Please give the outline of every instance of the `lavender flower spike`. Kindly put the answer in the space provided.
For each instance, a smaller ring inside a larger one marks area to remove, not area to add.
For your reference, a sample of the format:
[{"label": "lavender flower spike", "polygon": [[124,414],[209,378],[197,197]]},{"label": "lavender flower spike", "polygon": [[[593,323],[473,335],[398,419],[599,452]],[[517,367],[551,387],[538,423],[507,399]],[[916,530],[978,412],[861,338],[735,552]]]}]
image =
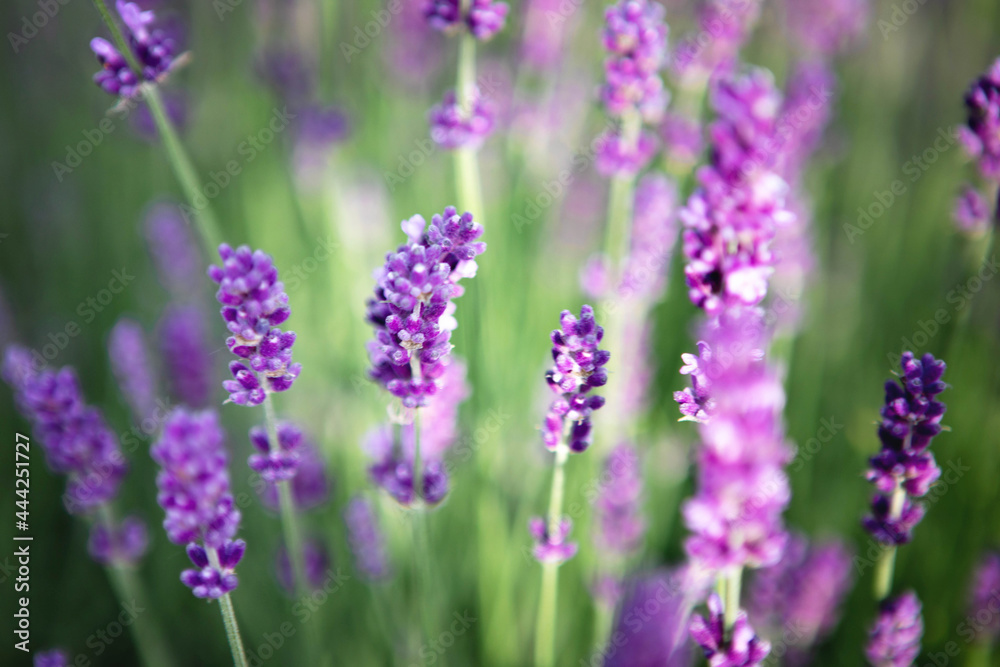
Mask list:
[{"label": "lavender flower spike", "polygon": [[464,110],[457,100],[455,91],[450,90],[445,93],[442,103],[432,108],[428,114],[431,130],[431,137],[438,145],[447,150],[462,148],[478,149],[492,132],[495,124],[494,111],[488,101],[476,88],[472,93],[469,111]]},{"label": "lavender flower spike", "polygon": [[166,308],[158,327],[158,342],[170,389],[173,396],[189,407],[198,408],[204,407],[209,401],[213,379],[214,362],[208,343],[206,314],[199,305],[175,303]]},{"label": "lavender flower spike", "polygon": [[970,593],[970,600],[968,617],[973,621],[972,626],[981,641],[992,642],[1000,635],[1000,615],[993,610],[1000,601],[1000,553],[990,552],[985,555],[976,569],[973,583]]},{"label": "lavender flower spike", "polygon": [[126,518],[116,526],[109,526],[104,523],[97,522],[92,526],[88,546],[88,551],[94,561],[103,565],[135,565],[145,553],[148,545],[148,536],[145,523],[137,517],[131,516]]},{"label": "lavender flower spike", "polygon": [[967,125],[961,128],[959,136],[967,152],[978,161],[980,171],[984,178],[994,182],[1000,182],[1000,58],[998,58],[983,75],[972,84],[965,97],[965,104],[968,115]]},{"label": "lavender flower spike", "polygon": [[256,426],[251,429],[249,435],[251,443],[259,451],[249,457],[248,464],[250,468],[260,474],[261,478],[268,482],[293,479],[296,475],[300,458],[300,450],[303,439],[303,432],[293,424],[285,422],[277,424],[278,447],[271,448],[266,429],[262,426]]},{"label": "lavender flower spike", "polygon": [[883,601],[878,618],[869,635],[869,642],[864,653],[872,667],[910,667],[919,654],[921,637],[923,633],[923,623],[921,615],[921,605],[914,592],[908,592],[898,597]]},{"label": "lavender flower spike", "polygon": [[529,522],[529,532],[535,542],[533,553],[535,559],[542,563],[549,563],[560,564],[570,559],[576,554],[578,547],[577,543],[566,541],[572,528],[572,521],[568,519],[563,519],[558,522],[554,529],[550,529],[546,521],[540,517],[533,517]]},{"label": "lavender flower spike", "polygon": [[139,68],[139,72],[133,71],[124,55],[109,42],[100,37],[92,39],[90,45],[103,70],[94,75],[94,82],[109,94],[126,98],[134,96],[143,81],[156,82],[168,73],[175,64],[176,46],[174,40],[163,31],[152,26],[156,18],[152,10],[144,11],[135,3],[118,0],[116,4],[117,11],[125,25],[124,36]]},{"label": "lavender flower spike", "polygon": [[456,327],[454,299],[464,294],[460,279],[474,276],[478,267],[474,258],[486,250],[486,244],[478,240],[483,235],[483,226],[474,221],[471,213],[458,214],[454,207],[447,207],[443,214],[434,216],[429,225],[418,214],[401,224],[409,242],[387,254],[384,266],[376,272],[375,295],[367,302],[367,321],[375,327],[375,339],[368,345],[372,366],[369,375],[409,408],[424,407],[438,390],[451,351],[450,334]]},{"label": "lavender flower spike", "polygon": [[369,581],[380,581],[388,578],[391,574],[382,533],[378,525],[374,507],[371,502],[359,496],[352,499],[344,512],[344,520],[347,528],[348,540],[354,559],[356,569]]},{"label": "lavender flower spike", "polygon": [[174,296],[183,298],[197,295],[202,285],[201,273],[203,264],[199,249],[186,220],[178,206],[168,203],[159,203],[150,207],[145,215],[145,229],[149,252],[153,259],[161,282]]},{"label": "lavender flower spike", "polygon": [[771,648],[770,643],[757,637],[747,619],[746,613],[741,610],[736,614],[734,624],[728,633],[725,633],[722,602],[717,594],[712,593],[708,600],[709,615],[707,619],[699,615],[693,616],[690,625],[690,634],[693,640],[701,646],[710,667],[758,667],[770,653]]},{"label": "lavender flower spike", "polygon": [[251,406],[262,404],[268,393],[287,391],[301,371],[301,364],[292,363],[292,347],[295,341],[294,332],[282,332],[278,325],[287,320],[290,314],[287,295],[270,256],[259,250],[253,252],[247,245],[234,249],[223,243],[218,249],[224,265],[209,267],[209,277],[220,286],[216,298],[223,306],[220,312],[232,336],[226,340],[229,351],[247,362],[232,361],[229,368],[234,378],[222,384],[230,394],[230,402]]},{"label": "lavender flower spike", "polygon": [[617,615],[613,632],[605,650],[604,667],[689,667],[691,663],[691,652],[687,634],[690,617],[691,584],[685,571],[681,569],[673,572],[655,572],[642,575],[625,586],[622,605]]},{"label": "lavender flower spike", "polygon": [[63,650],[57,649],[41,652],[35,654],[33,660],[33,667],[71,667],[69,655]]},{"label": "lavender flower spike", "polygon": [[155,400],[155,381],[141,326],[133,320],[123,318],[117,322],[111,332],[108,343],[109,356],[114,374],[117,380],[122,394],[126,399],[137,422],[140,422],[152,413]]},{"label": "lavender flower spike", "polygon": [[882,420],[878,432],[882,445],[881,451],[871,459],[867,477],[878,490],[872,501],[872,515],[863,520],[865,528],[883,544],[896,545],[907,543],[912,535],[912,530],[923,517],[923,507],[914,500],[926,494],[942,473],[928,449],[932,438],[942,431],[940,423],[947,407],[935,398],[948,386],[942,380],[946,365],[927,353],[918,361],[911,352],[905,352],[900,360],[903,373],[900,383],[888,381],[885,386],[885,404],[881,411]]},{"label": "lavender flower spike", "polygon": [[[493,0],[468,0],[464,3],[460,0],[426,0],[424,14],[430,27],[449,34],[457,32],[464,23],[471,35],[482,42],[491,38],[504,27],[509,8],[506,3]],[[466,10],[463,15],[463,4]]]},{"label": "lavender flower spike", "polygon": [[235,589],[238,582],[233,571],[245,551],[245,542],[234,539],[241,518],[230,491],[224,435],[214,411],[190,412],[183,408],[177,408],[167,418],[161,437],[151,448],[152,458],[162,467],[157,477],[158,502],[165,511],[164,527],[171,542],[186,545],[188,556],[196,568],[183,571],[182,580],[193,592],[196,597],[218,598]]},{"label": "lavender flower spike", "polygon": [[603,337],[603,328],[596,324],[592,306],[583,305],[579,319],[567,310],[562,312],[560,319],[561,328],[553,331],[551,335],[554,367],[546,373],[546,380],[556,397],[550,406],[542,430],[544,442],[547,448],[554,451],[565,436],[570,451],[579,453],[587,449],[591,441],[591,413],[604,405],[604,397],[590,394],[591,389],[603,386],[607,381],[606,365],[610,356],[609,352],[598,347]]}]

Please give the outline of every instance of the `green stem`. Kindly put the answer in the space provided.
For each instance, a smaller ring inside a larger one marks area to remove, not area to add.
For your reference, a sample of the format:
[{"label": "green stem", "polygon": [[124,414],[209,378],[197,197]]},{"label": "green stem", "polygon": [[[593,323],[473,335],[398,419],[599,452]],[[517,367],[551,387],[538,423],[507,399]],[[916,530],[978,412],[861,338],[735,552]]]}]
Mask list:
[{"label": "green stem", "polygon": [[[129,626],[139,654],[146,667],[172,667],[174,663],[171,657],[169,648],[160,631],[159,623],[150,610],[149,617],[143,620],[136,618]],[[109,564],[105,569],[117,598],[123,606],[131,602],[136,609],[151,610],[144,586],[131,566],[120,564]],[[109,531],[115,527],[113,509],[106,504],[99,507],[99,519]]]},{"label": "green stem", "polygon": [[[230,594],[226,592],[219,600],[219,606],[225,627],[235,667],[248,667],[246,656]],[[215,549],[207,549],[211,565],[215,568],[220,568],[219,558]]]},{"label": "green stem", "polygon": [[[876,565],[873,589],[874,596],[877,601],[885,599],[891,591],[897,547],[891,544],[880,555]],[[900,516],[906,496],[906,492],[898,482],[892,496],[890,510],[890,519],[896,519]],[[906,446],[911,438],[907,435]]]},{"label": "green stem", "polygon": [[122,33],[103,0],[93,0],[93,3],[110,32],[116,47],[123,56],[134,74],[141,79],[141,75],[142,69]]},{"label": "green stem", "polygon": [[214,255],[222,239],[218,224],[208,201],[200,192],[196,172],[167,115],[157,86],[148,82],[141,85],[142,94],[149,107],[167,155],[168,160],[190,206],[195,212],[195,218],[202,242],[209,257]]},{"label": "green stem", "polygon": [[[483,201],[481,180],[476,148],[462,147],[454,151],[457,202],[460,210],[472,212],[476,216],[483,216]],[[476,93],[476,42],[473,36],[466,31],[460,37],[456,87],[456,100],[463,116],[470,116],[473,112]]]},{"label": "green stem", "polygon": [[725,575],[724,622],[725,630],[728,636],[733,627],[740,607],[740,600],[742,573],[743,571],[742,567],[737,567]]},{"label": "green stem", "polygon": [[[536,625],[535,662],[536,667],[551,667],[554,663],[554,653],[556,628],[558,581],[558,562],[546,561],[543,565],[542,581]],[[565,465],[569,451],[565,441],[565,432],[555,451],[555,462],[548,513],[548,531],[550,535],[557,530],[561,519],[565,480]]]}]

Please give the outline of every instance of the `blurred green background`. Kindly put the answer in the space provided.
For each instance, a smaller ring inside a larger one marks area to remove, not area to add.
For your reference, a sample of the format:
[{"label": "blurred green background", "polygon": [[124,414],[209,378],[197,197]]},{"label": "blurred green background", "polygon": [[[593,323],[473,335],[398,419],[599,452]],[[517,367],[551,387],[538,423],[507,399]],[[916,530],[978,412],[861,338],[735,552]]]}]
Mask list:
[{"label": "blurred green background", "polygon": [[[344,108],[351,134],[304,175],[291,133],[280,133],[212,202],[227,241],[266,249],[286,277],[331,238],[337,249],[290,292],[296,358],[305,368],[292,391],[278,397],[278,412],[301,422],[321,447],[335,485],[331,503],[306,518],[310,530],[324,536],[348,581],[322,605],[318,619],[340,665],[416,664],[422,617],[445,628],[456,611],[477,619],[444,655],[449,665],[529,665],[541,568],[528,556],[527,518],[546,507],[551,466],[537,431],[548,399],[543,377],[558,312],[583,303],[576,280],[582,262],[601,242],[607,183],[589,169],[534,223],[517,231],[513,219],[604,125],[594,93],[602,75],[598,34],[604,3],[587,1],[572,15],[573,35],[557,82],[517,70],[522,27],[517,1],[506,29],[480,51],[479,65],[510,118],[481,151],[488,250],[458,307],[456,353],[468,360],[473,394],[461,409],[463,440],[474,453],[455,462],[449,499],[429,516],[435,583],[430,597],[414,590],[408,517],[369,487],[360,443],[364,432],[384,419],[386,396],[364,380],[369,329],[362,319],[372,271],[402,238],[398,222],[418,212],[428,217],[456,200],[452,159],[433,150],[399,184],[391,178],[428,137],[425,112],[454,81],[455,43],[430,36],[426,77],[400,75],[387,56],[405,30],[391,23],[347,62],[341,49],[382,5],[378,2],[235,2],[230,3],[162,1],[149,6],[186,26],[192,61],[165,86],[188,105],[182,137],[203,183],[238,155],[238,147],[284,105],[254,74],[254,64],[268,46],[295,46],[315,59],[321,100]],[[954,231],[950,208],[970,169],[956,143],[912,183],[903,166],[963,119],[962,93],[1000,51],[1000,8],[994,0],[929,1],[885,39],[876,22],[891,16],[893,2],[875,2],[863,46],[839,62],[835,118],[805,180],[815,208],[814,239],[818,265],[803,300],[806,321],[788,362],[786,421],[791,438],[804,445],[827,418],[844,427],[795,470],[788,524],[811,535],[839,534],[863,554],[869,542],[858,526],[871,492],[861,473],[878,444],[874,428],[891,359],[942,308],[950,320],[914,352],[931,352],[947,361],[947,431],[933,443],[937,461],[972,467],[938,499],[897,561],[896,588],[914,587],[924,602],[925,654],[957,640],[973,563],[1000,538],[997,475],[1000,453],[998,284],[988,280],[970,305],[956,308],[946,297],[971,277],[976,249]],[[0,287],[10,317],[0,317],[0,346],[14,340],[38,349],[72,320],[82,328],[52,363],[78,369],[88,402],[100,406],[119,433],[132,428],[129,414],[107,364],[106,335],[119,317],[128,314],[152,332],[168,296],[156,280],[141,229],[146,206],[181,194],[161,149],[120,119],[73,171],[58,177],[52,165],[98,127],[112,101],[89,80],[97,68],[87,41],[106,32],[88,0],[69,0],[26,44],[6,49],[0,71]],[[87,640],[120,613],[103,571],[86,556],[86,525],[62,511],[62,481],[49,473],[35,450],[31,487],[33,647],[63,646],[102,665],[138,664],[128,634],[97,652]],[[686,384],[677,372],[695,317],[675,263],[666,299],[654,309],[654,392],[636,441],[645,455],[645,507],[650,529],[638,569],[681,562],[679,501],[691,493],[687,451],[697,432],[678,417],[670,394]],[[229,659],[218,613],[179,584],[187,556],[162,533],[146,440],[134,453],[119,504],[146,517],[153,542],[140,572],[181,664],[224,665]],[[251,494],[240,533],[249,544],[234,599],[247,648],[252,651],[294,613],[271,574],[281,527],[249,490],[246,431],[260,412],[227,404],[220,409],[230,437],[234,490]],[[560,570],[558,664],[574,665],[591,654],[595,617],[588,587],[594,564],[587,510],[573,528],[582,553]],[[396,575],[389,583],[371,587],[354,572],[340,515],[349,497],[360,492],[378,500]],[[858,576],[837,632],[818,650],[816,665],[856,665],[872,613],[870,568]],[[770,1],[743,59],[772,69],[781,83],[792,59],[779,4]],[[13,435],[28,428],[2,386],[0,475],[13,480]],[[850,240],[844,228],[899,178],[908,188],[864,234]],[[568,462],[567,502],[580,501],[606,443]],[[136,279],[88,322],[77,308],[123,268]],[[38,4],[17,0],[0,6],[0,26],[17,33]],[[12,613],[11,547],[0,548],[3,618]],[[0,501],[0,543],[9,545],[15,496],[5,491]],[[692,25],[682,2],[667,2],[672,40]],[[553,120],[540,126],[529,110],[545,95],[558,96]],[[304,664],[297,641],[279,649],[270,664]],[[227,362],[222,324],[214,319],[220,382]],[[28,664],[5,636],[0,664]]]}]

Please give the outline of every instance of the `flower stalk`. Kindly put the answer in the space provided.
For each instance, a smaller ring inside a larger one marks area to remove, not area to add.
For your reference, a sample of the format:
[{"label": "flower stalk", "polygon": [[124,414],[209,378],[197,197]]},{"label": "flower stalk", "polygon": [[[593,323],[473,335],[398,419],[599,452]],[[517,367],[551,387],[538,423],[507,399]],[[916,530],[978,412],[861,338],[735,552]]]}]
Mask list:
[{"label": "flower stalk", "polygon": [[[549,667],[554,664],[555,631],[557,611],[556,607],[558,587],[558,570],[560,563],[552,560],[547,560],[543,565],[541,590],[536,627],[535,662],[536,667]],[[564,436],[556,448],[554,468],[547,519],[549,534],[556,532],[561,520],[565,481],[565,465],[569,452]]]}]

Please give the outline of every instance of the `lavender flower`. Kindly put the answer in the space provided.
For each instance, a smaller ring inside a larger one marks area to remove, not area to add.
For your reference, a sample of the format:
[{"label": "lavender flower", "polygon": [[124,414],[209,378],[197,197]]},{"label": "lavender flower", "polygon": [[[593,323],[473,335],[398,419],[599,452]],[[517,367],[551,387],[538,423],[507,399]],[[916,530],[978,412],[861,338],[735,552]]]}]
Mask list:
[{"label": "lavender flower", "polygon": [[104,70],[94,75],[94,81],[106,92],[112,95],[129,98],[135,95],[143,81],[156,82],[162,79],[174,66],[176,46],[175,40],[163,31],[153,26],[155,15],[151,10],[143,11],[137,4],[118,0],[116,4],[117,12],[125,25],[124,36],[141,71],[134,73],[125,57],[108,41],[99,37],[91,40],[90,46]]},{"label": "lavender flower", "polygon": [[506,3],[489,0],[469,0],[465,15],[462,11],[462,2],[458,0],[428,0],[425,5],[424,15],[429,25],[434,29],[451,34],[459,30],[462,24],[466,25],[470,32],[477,40],[484,41],[489,39],[503,28],[509,8]]},{"label": "lavender flower", "polygon": [[147,243],[161,282],[174,297],[186,298],[196,296],[201,288],[203,262],[197,245],[186,220],[175,204],[160,203],[150,207],[145,216],[145,228]]},{"label": "lavender flower", "polygon": [[688,262],[684,272],[692,302],[715,316],[724,308],[737,305],[756,306],[765,296],[774,261],[769,247],[778,226],[791,223],[793,216],[785,205],[786,182],[774,171],[781,155],[774,152],[775,122],[781,101],[769,74],[759,71],[742,78],[719,81],[711,100],[719,118],[710,127],[712,151],[710,164],[698,171],[699,186],[679,215],[684,223],[683,246]]},{"label": "lavender flower", "polygon": [[554,13],[558,15],[560,3],[558,0],[530,0],[525,4],[524,17],[524,27],[520,47],[521,61],[537,71],[553,70],[564,55],[563,45],[568,36],[568,21],[560,20],[554,21],[549,18]]},{"label": "lavender flower", "polygon": [[892,545],[906,544],[911,538],[913,529],[923,516],[923,507],[912,500],[926,494],[931,484],[940,477],[941,472],[928,448],[933,437],[942,430],[940,423],[947,407],[935,398],[947,387],[942,380],[946,365],[927,353],[918,361],[911,352],[905,352],[900,360],[903,373],[900,383],[888,381],[885,386],[885,404],[881,411],[882,420],[878,432],[882,445],[881,451],[871,459],[867,476],[878,491],[873,500],[872,515],[864,519],[864,527],[883,544]]},{"label": "lavender flower", "polygon": [[789,539],[780,561],[775,565],[756,571],[749,592],[749,616],[754,625],[763,629],[763,635],[778,639],[787,628],[795,628],[795,640],[788,648],[786,659],[790,664],[804,665],[809,663],[809,650],[832,631],[839,619],[839,606],[851,585],[851,555],[839,540],[811,545],[804,537],[794,536]]},{"label": "lavender flower", "polygon": [[770,643],[757,637],[747,618],[746,613],[741,610],[737,613],[734,623],[728,634],[728,642],[725,633],[722,602],[717,594],[713,593],[708,598],[709,615],[707,619],[699,615],[693,615],[690,625],[690,634],[693,640],[701,646],[710,667],[754,667],[761,665],[770,652],[771,648]]},{"label": "lavender flower", "polygon": [[983,75],[973,83],[965,96],[965,104],[968,114],[967,125],[961,128],[959,136],[967,152],[978,161],[979,170],[985,179],[1000,183],[1000,58],[998,58]]},{"label": "lavender flower", "polygon": [[[402,437],[401,442],[397,442],[392,425],[379,427],[369,432],[365,439],[364,448],[372,462],[368,469],[370,478],[375,485],[382,488],[401,505],[409,506],[415,502],[416,498],[414,491],[414,452],[412,430],[414,426],[412,423],[401,427],[401,431],[411,431],[408,437]],[[444,498],[449,488],[449,480],[446,468],[440,459],[429,457],[422,459],[422,468],[420,497],[429,505],[439,504]]]},{"label": "lavender flower", "polygon": [[152,366],[148,356],[142,328],[136,321],[125,318],[118,321],[111,331],[108,343],[108,350],[112,368],[121,392],[131,407],[134,418],[140,422],[152,412],[155,400],[155,382]]},{"label": "lavender flower", "polygon": [[476,88],[472,95],[469,109],[463,109],[457,100],[455,91],[450,90],[445,93],[442,103],[433,107],[428,114],[431,130],[431,136],[435,143],[448,150],[460,148],[478,149],[492,132],[495,124],[494,111],[486,98]]},{"label": "lavender flower", "polygon": [[763,567],[778,562],[787,539],[780,517],[791,496],[783,467],[791,457],[780,416],[784,405],[784,392],[779,374],[766,363],[761,352],[765,333],[761,313],[751,308],[724,314],[718,321],[707,323],[704,332],[709,348],[728,360],[712,377],[710,392],[714,407],[707,421],[699,425],[701,445],[697,453],[697,493],[683,507],[684,521],[693,534],[684,544],[689,558],[696,566],[716,572],[736,567]]},{"label": "lavender flower", "polygon": [[595,544],[607,553],[626,557],[640,546],[647,525],[642,516],[642,477],[638,452],[628,443],[621,443],[613,449],[606,459],[601,480],[600,493],[595,502]]},{"label": "lavender flower", "polygon": [[236,588],[237,580],[233,571],[245,552],[245,542],[234,539],[241,517],[230,491],[224,435],[214,411],[191,412],[179,407],[168,416],[159,440],[151,447],[151,457],[162,467],[157,476],[158,502],[165,511],[164,527],[171,543],[187,545],[187,553],[195,568],[183,571],[181,579],[197,597],[218,598]]},{"label": "lavender flower", "polygon": [[[325,463],[321,454],[313,443],[305,437],[295,448],[297,452],[296,472],[290,482],[293,504],[299,511],[307,511],[324,505],[329,499],[331,483],[327,475]],[[276,511],[279,507],[279,493],[276,482],[264,481],[262,486],[257,487],[263,502],[268,508]]]},{"label": "lavender flower", "polygon": [[292,423],[282,422],[277,425],[278,447],[271,449],[266,429],[262,426],[255,426],[250,431],[250,442],[259,452],[251,455],[247,461],[250,468],[260,474],[261,478],[268,482],[273,482],[291,479],[295,477],[300,458],[300,450],[303,439],[303,432]]},{"label": "lavender flower", "polygon": [[788,0],[784,5],[790,30],[800,48],[808,52],[827,57],[846,51],[863,33],[868,23],[870,9],[869,0]]},{"label": "lavender flower", "polygon": [[173,303],[166,308],[158,327],[159,348],[172,394],[189,407],[205,407],[210,397],[214,364],[211,352],[208,348],[205,313],[199,306]]},{"label": "lavender flower", "polygon": [[[690,647],[686,640],[690,613],[686,576],[683,571],[673,572],[656,572],[642,575],[625,586],[623,602],[616,617],[615,626],[605,653],[604,667],[687,667],[691,664]],[[619,637],[626,641],[616,641]]]},{"label": "lavender flower", "polygon": [[693,165],[697,160],[703,149],[702,129],[698,122],[679,114],[667,113],[660,126],[660,135],[663,141],[665,150],[670,159],[679,165],[688,166]]},{"label": "lavender flower", "polygon": [[477,269],[475,257],[485,251],[486,244],[478,240],[483,232],[482,224],[474,223],[471,212],[459,215],[454,207],[447,207],[442,215],[435,215],[429,226],[419,214],[402,223],[403,231],[407,233],[408,243],[387,254],[384,267],[376,273],[375,296],[368,301],[367,319],[375,328],[375,339],[368,344],[372,365],[370,376],[410,408],[426,406],[438,390],[450,356],[450,334],[456,328],[454,299],[465,291],[458,283],[461,278],[474,276]]},{"label": "lavender flower", "polygon": [[908,592],[898,597],[883,601],[877,620],[869,634],[869,642],[866,648],[866,656],[872,667],[910,667],[919,654],[923,625],[921,614],[921,605],[914,592]]},{"label": "lavender flower", "polygon": [[979,639],[984,641],[993,642],[1000,634],[1000,615],[994,609],[1000,599],[1000,554],[991,551],[982,558],[976,570],[970,593],[970,601],[968,617]]},{"label": "lavender flower", "polygon": [[532,517],[529,522],[529,532],[535,542],[533,553],[535,559],[542,563],[553,563],[560,564],[570,559],[576,554],[578,547],[577,543],[567,541],[572,525],[572,520],[565,518],[560,520],[551,531],[547,521],[540,517]]},{"label": "lavender flower", "polygon": [[379,581],[390,577],[390,569],[385,548],[384,539],[378,524],[374,508],[370,502],[362,497],[358,496],[350,501],[344,512],[344,519],[348,534],[348,540],[357,571],[370,581]]},{"label": "lavender flower", "polygon": [[95,562],[104,565],[135,565],[145,553],[148,545],[148,536],[145,523],[137,517],[131,516],[125,518],[120,524],[110,527],[101,522],[94,524],[91,529],[88,545],[88,551]]},{"label": "lavender flower", "polygon": [[606,135],[600,143],[596,157],[595,165],[598,172],[605,177],[618,175],[633,176],[646,167],[655,155],[658,149],[656,138],[650,133],[641,131],[634,145],[628,145],[622,136],[614,135]]},{"label": "lavender flower", "polygon": [[730,66],[741,46],[745,43],[760,15],[761,0],[708,0],[699,11],[697,32],[684,38],[678,46],[673,61],[673,66],[682,79],[699,80]]},{"label": "lavender flower", "polygon": [[[310,590],[317,591],[324,586],[330,571],[330,555],[324,543],[318,539],[314,538],[305,540],[303,544],[303,557],[306,582]],[[290,559],[286,548],[282,545],[279,549],[276,557],[275,570],[279,583],[289,595],[295,595],[294,578]]]},{"label": "lavender flower", "polygon": [[966,185],[956,200],[954,209],[953,216],[960,230],[971,235],[978,235],[987,231],[990,221],[990,213],[989,204],[979,191],[970,185]]},{"label": "lavender flower", "polygon": [[711,395],[711,386],[710,371],[718,372],[718,368],[713,367],[713,360],[711,348],[706,341],[699,341],[697,345],[699,352],[698,356],[686,352],[681,355],[684,363],[679,372],[683,375],[690,375],[692,386],[680,391],[674,392],[674,399],[679,405],[681,416],[680,421],[693,421],[703,423],[707,423],[715,405]]},{"label": "lavender flower", "polygon": [[218,248],[224,266],[211,266],[208,273],[210,278],[220,286],[216,298],[223,306],[220,312],[232,335],[226,341],[229,351],[248,362],[232,361],[228,367],[234,379],[223,382],[224,388],[230,392],[230,401],[240,405],[254,406],[262,403],[269,392],[280,392],[288,390],[301,371],[301,365],[292,362],[292,347],[295,341],[295,332],[283,332],[277,326],[289,318],[288,298],[271,258],[262,251],[253,251],[246,245],[235,250],[225,243]]},{"label": "lavender flower", "polygon": [[68,476],[64,504],[70,513],[85,514],[115,497],[127,467],[115,436],[105,422],[99,411],[84,404],[76,373],[68,366],[56,372],[46,368],[36,369],[30,351],[19,346],[11,346],[6,349],[2,373],[3,379],[13,388],[18,409],[32,424],[36,438],[41,445],[48,465],[53,472]]},{"label": "lavender flower", "polygon": [[55,649],[47,651],[41,652],[35,654],[33,660],[33,667],[70,667],[70,659],[68,654],[64,651],[60,649]]},{"label": "lavender flower", "polygon": [[669,179],[660,173],[651,173],[644,176],[637,185],[634,197],[634,210],[629,253],[624,268],[620,290],[626,294],[652,300],[662,295],[666,280],[666,267],[677,237],[676,214],[677,186]]},{"label": "lavender flower", "polygon": [[584,304],[579,319],[566,309],[560,316],[560,329],[553,330],[551,337],[553,345],[552,354],[555,364],[546,374],[546,381],[556,397],[549,407],[542,430],[544,443],[548,449],[555,451],[565,439],[570,451],[579,453],[586,450],[590,444],[592,428],[590,418],[591,413],[604,405],[604,397],[590,394],[591,389],[603,386],[607,381],[607,373],[604,367],[609,359],[611,353],[598,347],[603,337],[603,328],[596,324],[592,307]]}]

